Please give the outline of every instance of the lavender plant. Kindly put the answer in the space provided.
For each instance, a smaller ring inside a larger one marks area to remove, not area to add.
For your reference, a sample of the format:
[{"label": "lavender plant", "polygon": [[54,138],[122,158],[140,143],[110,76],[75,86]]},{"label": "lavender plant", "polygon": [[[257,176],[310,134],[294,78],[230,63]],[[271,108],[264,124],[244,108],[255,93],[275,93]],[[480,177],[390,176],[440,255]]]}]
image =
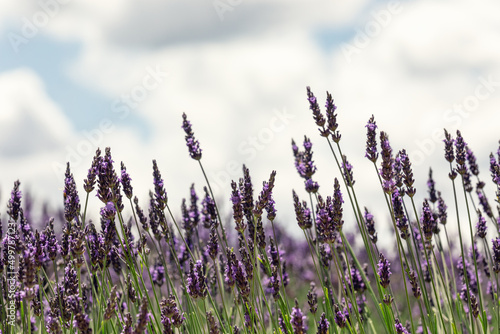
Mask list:
[{"label": "lavender plant", "polygon": [[[336,104],[327,91],[324,115],[311,89],[307,86],[307,101],[320,135],[330,148],[338,172],[333,176],[333,193],[327,193],[328,186],[313,180],[317,167],[313,159],[313,139],[304,136],[301,150],[292,139],[292,152],[297,172],[304,181],[304,190],[291,190],[297,226],[304,233],[302,238],[293,237],[280,222],[273,195],[277,173],[273,170],[258,194],[248,168],[243,165],[241,179],[231,181],[231,194],[219,198],[213,192],[202,163],[202,151],[186,113],[181,116],[189,156],[198,163],[207,184],[192,185],[178,210],[170,206],[160,168],[156,160],[152,161],[152,186],[145,211],[133,191],[133,180],[122,161],[117,173],[110,149],[97,150],[83,184],[85,200],[79,201],[78,182],[67,163],[61,210],[40,223],[33,221],[30,202],[22,193],[19,180],[14,183],[5,215],[0,218],[0,333],[113,333],[117,334],[164,333],[336,333],[500,333],[499,277],[500,273],[500,217],[493,212],[494,203],[488,199],[475,155],[459,131],[454,139],[445,129],[444,156],[448,164],[453,198],[446,203],[440,177],[430,170],[422,205],[416,205],[416,189],[410,157],[405,150],[393,151],[388,133],[378,130],[374,115],[366,123],[367,136],[365,157],[374,165],[374,179],[378,180],[392,228],[388,237],[377,230],[382,217],[375,218],[368,203],[361,204],[356,193],[355,170],[342,150]],[[489,157],[491,178],[496,188],[495,199],[500,213],[500,150]],[[233,214],[221,215],[216,198],[228,200]],[[389,249],[387,240],[393,240],[396,251]],[[455,215],[448,213],[450,203],[454,203]],[[345,213],[352,210],[353,218],[346,218]]]}]

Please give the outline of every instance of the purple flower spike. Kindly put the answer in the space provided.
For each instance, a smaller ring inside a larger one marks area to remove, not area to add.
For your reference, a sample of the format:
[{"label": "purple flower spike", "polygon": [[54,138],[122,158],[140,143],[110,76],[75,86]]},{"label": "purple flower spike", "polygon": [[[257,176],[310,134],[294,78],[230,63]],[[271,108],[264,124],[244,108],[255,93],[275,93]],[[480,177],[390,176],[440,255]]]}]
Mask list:
[{"label": "purple flower spike", "polygon": [[376,244],[378,239],[377,237],[377,233],[375,229],[375,227],[374,216],[368,211],[366,207],[365,208],[365,212],[364,216],[366,228],[370,238],[373,244]]},{"label": "purple flower spike", "polygon": [[376,131],[377,127],[373,114],[365,127],[367,128],[367,133],[366,150],[365,157],[367,158],[374,163],[375,163],[378,158],[377,146],[376,137]]},{"label": "purple flower spike", "polygon": [[99,172],[99,166],[102,158],[101,155],[101,150],[98,148],[92,162],[92,164],[88,171],[87,177],[84,181],[84,190],[88,193],[92,192],[94,190],[97,176]]},{"label": "purple flower spike", "polygon": [[164,182],[162,178],[155,159],[154,161],[153,159],[153,173],[155,192],[154,197],[155,195],[156,204],[159,210],[162,210],[166,208],[166,205],[168,201],[167,194],[164,187]]},{"label": "purple flower spike", "polygon": [[466,147],[466,156],[469,166],[469,168],[472,174],[478,177],[479,171],[477,163],[476,158],[472,150],[467,146]]},{"label": "purple flower spike", "polygon": [[198,298],[202,298],[202,299],[206,297],[207,293],[206,279],[204,275],[203,265],[201,260],[198,260],[195,265],[191,260],[190,266],[192,266],[187,279],[187,290],[190,296],[194,299]]},{"label": "purple flower spike", "polygon": [[406,193],[409,197],[413,197],[415,195],[416,191],[416,190],[413,186],[414,181],[410,160],[406,152],[404,149],[400,151],[401,163],[402,165],[404,178],[403,183],[405,184],[406,188]]},{"label": "purple flower spike", "polygon": [[343,161],[341,165],[343,172],[347,185],[352,187],[354,185],[355,181],[353,175],[353,167],[348,161],[345,155],[343,155]]},{"label": "purple flower spike", "polygon": [[299,307],[298,302],[299,301],[295,300],[295,307],[292,308],[291,317],[290,324],[291,322],[294,332],[294,334],[306,334],[307,330],[306,322],[307,319],[305,315],[304,315]]},{"label": "purple flower spike", "polygon": [[253,236],[254,232],[253,223],[253,187],[250,175],[249,169],[243,164],[243,178],[240,178],[239,183],[239,188],[242,200],[243,211],[249,227],[249,235]]},{"label": "purple flower spike", "polygon": [[405,240],[410,236],[408,229],[408,221],[404,212],[403,202],[399,194],[398,190],[394,190],[396,191],[392,194],[392,202],[395,220],[396,220],[396,225],[399,229],[401,238]]},{"label": "purple flower spike", "polygon": [[495,238],[497,239],[492,239],[493,260],[494,263],[493,270],[496,273],[500,273],[500,237]]},{"label": "purple flower spike", "polygon": [[386,193],[391,194],[394,190],[395,183],[393,177],[394,179],[394,175],[393,166],[394,160],[392,156],[392,151],[387,134],[383,130],[380,134],[380,138],[382,151],[381,150],[382,160],[382,166],[380,170],[380,174],[383,180],[383,188]]},{"label": "purple flower spike", "polygon": [[297,222],[300,228],[304,230],[312,227],[311,212],[308,208],[306,203],[304,200],[301,204],[297,195],[295,191],[292,191],[293,195],[295,212],[296,216]]},{"label": "purple flower spike", "polygon": [[416,299],[419,299],[421,295],[421,290],[419,286],[418,285],[418,280],[415,271],[411,270],[409,273],[409,280],[412,287],[413,294]]},{"label": "purple flower spike", "polygon": [[254,208],[253,212],[256,217],[261,217],[264,207],[268,213],[268,217],[270,220],[274,219],[275,210],[274,209],[274,201],[272,196],[272,192],[274,185],[276,175],[276,171],[272,170],[271,174],[268,182],[263,182],[263,188],[255,204],[255,208]]},{"label": "purple flower spike", "polygon": [[101,208],[100,213],[102,218],[106,220],[114,220],[116,212],[116,210],[115,206],[113,202],[108,202],[105,207]]},{"label": "purple flower spike", "polygon": [[292,138],[292,149],[295,160],[295,166],[300,176],[306,180],[311,178],[315,174],[316,168],[312,159],[313,153],[311,140],[304,135],[304,141],[303,143],[304,151],[300,151]]},{"label": "purple flower spike", "polygon": [[200,220],[200,215],[198,209],[197,200],[198,202],[198,197],[195,190],[195,186],[193,182],[190,188],[190,200],[189,215],[191,222],[192,225],[196,227],[198,224]]},{"label": "purple flower spike", "polygon": [[337,108],[330,93],[328,91],[327,93],[327,98],[325,108],[326,106],[327,126],[327,127],[331,135],[334,142],[338,143],[341,137],[340,132],[336,131],[338,127],[337,118],[337,114],[336,116],[335,111]]},{"label": "purple flower spike", "polygon": [[323,312],[318,323],[318,329],[317,334],[328,334],[328,330],[330,325],[329,322],[326,317],[325,313]]},{"label": "purple flower spike", "polygon": [[378,270],[377,272],[380,278],[380,284],[383,288],[387,288],[389,286],[390,282],[391,271],[390,270],[390,264],[389,262],[381,252],[380,255],[378,266]]},{"label": "purple flower spike", "polygon": [[486,238],[487,230],[486,219],[482,216],[481,211],[478,210],[478,221],[476,226],[477,230],[477,236],[483,239]]},{"label": "purple flower spike", "polygon": [[165,280],[165,269],[161,262],[157,262],[151,269],[150,267],[150,272],[152,277],[153,283],[160,287],[164,284]]},{"label": "purple flower spike", "polygon": [[20,190],[19,189],[20,184],[19,180],[18,180],[14,182],[14,187],[11,193],[11,197],[7,205],[8,209],[7,214],[15,221],[18,219],[20,210],[21,210],[21,202],[22,194]]},{"label": "purple flower spike", "polygon": [[410,334],[410,333],[404,325],[396,318],[395,321],[395,327],[397,334]]},{"label": "purple flower spike", "polygon": [[442,197],[440,192],[438,192],[438,214],[439,222],[444,225],[446,224],[447,220],[447,206],[444,201]]},{"label": "purple flower spike", "polygon": [[394,182],[402,197],[405,193],[405,189],[403,187],[403,171],[401,151],[396,154],[394,161],[393,167],[394,173]]},{"label": "purple flower spike", "polygon": [[225,272],[225,280],[226,284],[230,287],[233,287],[235,283],[236,277],[237,267],[238,265],[236,257],[232,249],[228,248],[226,252],[228,257]]},{"label": "purple flower spike", "polygon": [[126,168],[123,162],[121,162],[121,176],[120,180],[122,184],[123,190],[127,198],[131,199],[133,195],[132,193],[133,191],[132,187],[130,183],[131,179],[129,175],[126,170]]},{"label": "purple flower spike", "polygon": [[478,195],[479,202],[485,213],[489,218],[494,218],[493,213],[491,209],[491,207],[488,201],[481,188],[479,188],[479,184],[476,190],[477,197]]},{"label": "purple flower spike", "polygon": [[453,146],[454,142],[454,141],[451,137],[451,135],[446,131],[448,130],[444,129],[445,134],[445,138],[443,141],[445,144],[445,158],[448,162],[452,163],[454,160],[455,159]]},{"label": "purple flower spike", "polygon": [[219,244],[217,235],[216,230],[214,226],[213,227],[212,225],[210,234],[209,241],[207,245],[207,252],[211,259],[214,261],[217,256],[219,248]]},{"label": "purple flower spike", "polygon": [[466,147],[467,145],[464,140],[459,130],[457,130],[457,137],[455,141],[456,157],[457,167],[457,171],[458,173],[463,175],[465,173],[466,169]]},{"label": "purple flower spike", "polygon": [[423,212],[421,218],[422,227],[424,236],[425,237],[426,245],[428,248],[432,248],[431,241],[433,233],[434,227],[434,218],[428,202],[426,198],[423,204]]},{"label": "purple flower spike", "polygon": [[317,102],[317,100],[313,93],[311,91],[310,87],[307,87],[307,93],[308,101],[310,105],[310,110],[312,111],[315,122],[319,129],[321,136],[328,137],[329,135],[329,131],[325,127],[326,120],[320,110],[320,108]]},{"label": "purple flower spike", "polygon": [[435,183],[432,176],[433,175],[432,168],[429,168],[429,178],[427,182],[429,196],[429,200],[431,203],[435,203],[437,200],[436,192],[435,187]]},{"label": "purple flower spike", "polygon": [[119,192],[119,181],[116,173],[113,167],[113,161],[111,155],[111,151],[108,146],[105,150],[105,154],[103,158],[99,160],[98,187],[97,193],[97,197],[104,203],[112,201],[121,201],[121,196]]},{"label": "purple flower spike", "polygon": [[[323,199],[320,194],[318,197],[318,202],[316,208],[316,222],[318,237],[319,241],[330,244],[336,241],[336,235],[331,216],[327,204]],[[331,199],[329,201],[331,204]]]},{"label": "purple flower spike", "polygon": [[310,285],[310,289],[309,289],[307,297],[308,297],[308,303],[310,308],[310,312],[313,314],[316,314],[318,304],[317,295],[314,282],[311,282]]},{"label": "purple flower spike", "polygon": [[78,220],[80,213],[80,202],[76,187],[76,184],[73,175],[70,171],[70,165],[68,161],[65,175],[64,198],[64,212],[65,218],[67,222],[71,222],[75,219]]},{"label": "purple flower spike", "polygon": [[335,305],[335,316],[334,320],[338,327],[342,328],[346,327],[348,320],[349,314],[347,308],[344,308],[344,310],[341,310],[338,305]]},{"label": "purple flower spike", "polygon": [[189,151],[189,153],[192,159],[196,160],[200,160],[202,156],[202,151],[200,147],[199,146],[199,142],[195,139],[191,123],[187,120],[187,116],[184,112],[182,116],[183,120],[183,124],[182,127],[184,130],[186,134],[185,138]]},{"label": "purple flower spike", "polygon": [[342,230],[342,229],[344,222],[342,218],[343,214],[343,210],[342,205],[344,203],[340,189],[340,185],[338,180],[336,177],[334,180],[334,191],[331,210],[332,210],[332,218],[333,224],[336,230],[338,231]]},{"label": "purple flower spike", "polygon": [[217,229],[218,223],[216,212],[216,209],[214,200],[210,197],[207,187],[204,187],[205,196],[203,200],[202,201],[201,220],[205,228],[210,228],[213,224]]},{"label": "purple flower spike", "polygon": [[136,328],[134,332],[134,334],[143,334],[145,331],[151,315],[148,312],[148,302],[146,297],[143,297],[141,305],[139,314],[137,316],[137,321]]},{"label": "purple flower spike", "polygon": [[305,182],[305,190],[309,193],[311,193],[316,194],[319,189],[319,184],[311,179],[307,179]]}]

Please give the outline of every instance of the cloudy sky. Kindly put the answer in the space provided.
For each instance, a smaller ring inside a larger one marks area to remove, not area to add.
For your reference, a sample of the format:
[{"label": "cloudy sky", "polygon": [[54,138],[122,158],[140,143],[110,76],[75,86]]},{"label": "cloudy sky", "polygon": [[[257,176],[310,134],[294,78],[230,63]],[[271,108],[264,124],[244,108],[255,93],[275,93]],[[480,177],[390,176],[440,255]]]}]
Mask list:
[{"label": "cloudy sky", "polygon": [[[188,195],[191,181],[201,193],[203,179],[197,163],[189,158],[181,129],[182,113],[186,111],[203,150],[203,162],[218,196],[228,206],[230,180],[240,178],[241,163],[249,166],[257,189],[273,169],[277,170],[276,197],[279,214],[284,224],[293,224],[291,189],[296,189],[304,197],[303,185],[294,168],[290,145],[291,138],[301,143],[305,134],[312,139],[322,193],[330,195],[337,172],[326,142],[318,134],[308,109],[305,90],[310,85],[323,107],[327,89],[336,101],[342,149],[354,166],[354,173],[362,203],[375,211],[377,205],[373,198],[381,194],[373,166],[364,158],[365,124],[373,113],[379,128],[388,132],[394,150],[406,148],[414,162],[417,181],[422,197],[429,166],[433,166],[438,188],[449,188],[446,163],[442,157],[442,128],[453,132],[459,128],[479,159],[483,179],[489,181],[488,154],[498,148],[500,113],[500,4],[496,1],[427,0],[397,1],[196,0],[90,1],[64,0],[18,1],[0,0],[0,204],[3,212],[14,180],[21,179],[23,191],[31,191],[41,204],[42,198],[56,206],[62,202],[63,167],[68,160],[80,186],[97,147],[111,147],[115,162],[124,161],[131,175],[136,193],[144,201],[151,186],[151,159],[157,159],[166,184],[172,206],[177,209],[182,198]],[[92,199],[92,206],[99,207],[98,199]]]}]

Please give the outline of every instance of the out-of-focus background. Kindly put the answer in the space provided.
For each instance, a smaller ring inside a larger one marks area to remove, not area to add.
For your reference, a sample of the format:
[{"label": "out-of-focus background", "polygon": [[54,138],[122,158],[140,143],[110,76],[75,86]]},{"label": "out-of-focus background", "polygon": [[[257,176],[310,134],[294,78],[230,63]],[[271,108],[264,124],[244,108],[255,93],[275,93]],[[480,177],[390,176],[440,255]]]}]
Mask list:
[{"label": "out-of-focus background", "polygon": [[[428,167],[433,166],[438,190],[443,190],[451,207],[448,166],[443,157],[443,127],[453,133],[459,128],[479,159],[482,180],[489,181],[488,154],[497,150],[500,137],[500,3],[496,1],[427,0],[415,1],[192,0],[95,1],[57,0],[18,1],[0,0],[0,212],[4,213],[13,182],[20,178],[23,192],[32,192],[38,206],[45,200],[54,208],[61,204],[65,162],[69,161],[83,197],[82,183],[97,147],[111,147],[116,166],[123,160],[131,176],[136,195],[146,204],[148,189],[152,188],[151,159],[157,159],[172,206],[178,212],[182,197],[187,197],[192,181],[201,196],[204,182],[197,163],[189,158],[181,125],[183,112],[187,113],[203,151],[203,163],[220,201],[229,209],[229,180],[241,177],[241,164],[245,163],[251,170],[256,192],[272,170],[277,170],[275,197],[280,221],[295,228],[291,189],[296,189],[302,198],[306,198],[302,182],[295,170],[290,143],[293,137],[300,145],[305,134],[312,139],[320,191],[326,196],[333,191],[333,178],[339,175],[325,139],[319,136],[306,99],[306,86],[310,86],[323,107],[327,89],[336,101],[342,149],[354,167],[354,175],[361,203],[379,214],[378,220],[387,219],[374,167],[364,156],[366,122],[373,113],[379,128],[388,132],[395,152],[406,147],[414,164],[419,200],[425,196]],[[346,207],[346,227],[354,223]],[[91,204],[95,210],[100,204],[93,198]],[[490,185],[488,189],[491,199],[495,189]]]}]

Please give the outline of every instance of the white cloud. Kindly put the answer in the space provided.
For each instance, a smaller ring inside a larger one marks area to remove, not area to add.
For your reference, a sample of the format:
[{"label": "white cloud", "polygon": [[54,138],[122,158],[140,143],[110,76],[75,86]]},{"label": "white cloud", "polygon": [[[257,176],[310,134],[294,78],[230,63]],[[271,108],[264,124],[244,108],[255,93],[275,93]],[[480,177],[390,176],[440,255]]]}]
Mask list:
[{"label": "white cloud", "polygon": [[34,72],[28,69],[19,69],[0,74],[0,93],[2,97],[0,101],[0,151],[4,157],[34,154],[52,150],[58,147],[63,140],[67,139],[70,134],[71,128],[70,124],[59,109],[47,95],[40,79]]},{"label": "white cloud", "polygon": [[[72,133],[72,127],[59,108],[46,93],[44,85],[36,73],[28,69],[18,69],[0,74],[0,164],[2,168],[0,183],[3,195],[7,194],[16,179],[20,179],[22,183],[22,190],[30,189],[36,193],[38,198],[54,203],[60,198],[56,194],[57,188],[60,184],[51,167],[51,162],[65,143],[70,142],[74,137]],[[2,201],[6,201],[6,196],[1,196]]]}]

